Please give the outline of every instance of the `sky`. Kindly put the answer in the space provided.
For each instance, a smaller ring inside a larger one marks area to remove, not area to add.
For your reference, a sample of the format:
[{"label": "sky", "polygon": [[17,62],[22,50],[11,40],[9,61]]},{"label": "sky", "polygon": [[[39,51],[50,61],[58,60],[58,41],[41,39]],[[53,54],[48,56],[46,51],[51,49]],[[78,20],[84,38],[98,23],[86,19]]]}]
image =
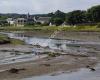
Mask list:
[{"label": "sky", "polygon": [[25,14],[29,12],[31,14],[42,14],[46,13],[55,12],[56,10],[60,10],[67,13],[68,12],[75,10],[85,10],[91,7],[92,6],[98,5],[100,4],[100,0],[0,0],[0,13],[14,13]]}]

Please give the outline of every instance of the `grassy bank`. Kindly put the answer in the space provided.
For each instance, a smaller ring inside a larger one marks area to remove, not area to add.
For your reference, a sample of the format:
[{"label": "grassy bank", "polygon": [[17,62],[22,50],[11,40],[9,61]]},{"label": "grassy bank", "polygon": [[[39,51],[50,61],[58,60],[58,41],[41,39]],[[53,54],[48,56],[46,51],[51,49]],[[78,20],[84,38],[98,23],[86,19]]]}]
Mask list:
[{"label": "grassy bank", "polygon": [[100,27],[99,27],[96,25],[92,26],[88,25],[79,25],[81,26],[77,25],[79,26],[49,26],[37,27],[34,29],[41,30],[46,30],[50,31],[48,30],[53,31],[57,30],[68,31],[100,31]]},{"label": "grassy bank", "polygon": [[18,27],[12,27],[14,26],[6,27],[0,27],[0,31],[35,31],[33,30],[37,31],[35,30],[40,31],[53,31],[57,30],[68,31],[100,31],[100,30],[99,26],[98,28],[97,25],[93,26],[86,25],[82,26],[83,25],[79,26],[32,26]]},{"label": "grassy bank", "polygon": [[10,39],[10,44],[17,45],[24,45],[25,43],[26,42],[16,39]]},{"label": "grassy bank", "polygon": [[16,39],[12,39],[8,37],[5,35],[0,34],[0,44],[10,44],[17,45],[21,45],[25,44],[24,41],[23,41]]},{"label": "grassy bank", "polygon": [[0,44],[5,44],[10,43],[10,40],[7,36],[3,35],[0,34]]}]

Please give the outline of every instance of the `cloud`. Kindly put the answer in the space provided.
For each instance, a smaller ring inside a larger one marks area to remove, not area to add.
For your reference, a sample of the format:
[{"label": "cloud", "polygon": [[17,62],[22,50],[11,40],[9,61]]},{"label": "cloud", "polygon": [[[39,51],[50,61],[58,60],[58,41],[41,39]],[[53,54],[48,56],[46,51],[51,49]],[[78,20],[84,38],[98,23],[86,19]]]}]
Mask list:
[{"label": "cloud", "polygon": [[100,0],[0,0],[0,13],[26,13],[30,12],[32,14],[41,13],[45,13],[52,12],[58,10],[58,9],[62,11],[67,12],[78,9],[85,9],[85,10],[90,7],[96,5],[100,4]]}]

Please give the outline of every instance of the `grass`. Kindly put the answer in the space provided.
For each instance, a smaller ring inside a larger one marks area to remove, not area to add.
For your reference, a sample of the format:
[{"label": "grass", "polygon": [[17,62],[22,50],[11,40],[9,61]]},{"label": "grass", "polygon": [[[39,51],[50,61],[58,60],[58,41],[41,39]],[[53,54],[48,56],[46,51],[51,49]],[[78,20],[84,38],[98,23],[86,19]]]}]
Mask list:
[{"label": "grass", "polygon": [[10,40],[7,36],[3,35],[0,34],[0,44],[7,43],[11,42],[10,41]]},{"label": "grass", "polygon": [[11,39],[10,42],[10,44],[17,45],[24,45],[26,43],[24,41],[16,39]]},{"label": "grass", "polygon": [[71,26],[45,26],[41,27],[37,27],[33,29],[35,29],[42,30],[47,31],[45,30],[50,31],[60,30],[65,31],[100,31],[100,28],[97,28],[97,26],[75,26],[77,27]]},{"label": "grass", "polygon": [[15,27],[11,26],[7,27],[0,27],[0,31],[53,31],[57,30],[68,31],[100,31],[100,28],[95,25],[96,26],[91,26],[87,25],[83,26],[75,26],[77,27],[73,26],[67,26],[69,25],[65,26],[31,26],[19,27]]},{"label": "grass", "polygon": [[0,27],[0,31],[29,31],[33,29],[34,28],[28,28],[30,27],[26,28],[28,27],[15,27],[11,26],[9,27]]},{"label": "grass", "polygon": [[48,56],[51,57],[55,57],[60,56],[60,53],[48,53]]},{"label": "grass", "polygon": [[21,45],[25,44],[25,42],[17,39],[11,39],[5,35],[0,34],[0,44],[10,44],[17,45]]}]

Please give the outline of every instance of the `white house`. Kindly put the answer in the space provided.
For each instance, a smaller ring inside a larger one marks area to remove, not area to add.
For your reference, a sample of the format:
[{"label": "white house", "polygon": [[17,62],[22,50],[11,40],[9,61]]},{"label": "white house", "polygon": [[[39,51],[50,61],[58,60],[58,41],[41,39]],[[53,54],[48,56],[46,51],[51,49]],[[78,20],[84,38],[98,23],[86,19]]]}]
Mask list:
[{"label": "white house", "polygon": [[9,18],[6,20],[10,25],[14,25],[15,23],[14,19],[13,18]]}]

